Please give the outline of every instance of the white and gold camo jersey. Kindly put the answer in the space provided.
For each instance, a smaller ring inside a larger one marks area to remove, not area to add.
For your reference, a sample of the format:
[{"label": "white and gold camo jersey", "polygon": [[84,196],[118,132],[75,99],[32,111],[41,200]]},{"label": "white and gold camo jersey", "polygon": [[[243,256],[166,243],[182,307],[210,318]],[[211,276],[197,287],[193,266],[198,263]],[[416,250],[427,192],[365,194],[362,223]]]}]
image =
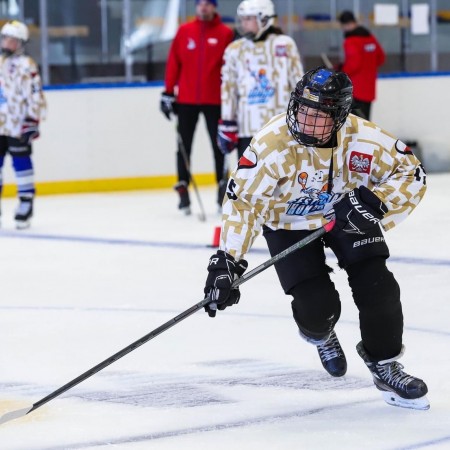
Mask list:
[{"label": "white and gold camo jersey", "polygon": [[252,137],[275,115],[286,111],[291,92],[304,74],[298,50],[293,39],[285,35],[269,34],[265,40],[255,42],[249,39],[241,38],[229,44],[225,51],[222,69],[221,100],[221,120],[232,120],[237,122],[240,137]]},{"label": "white and gold camo jersey", "polygon": [[45,113],[46,102],[42,89],[41,80],[37,66],[32,58],[22,54],[6,57],[0,55],[0,135],[19,138],[22,135],[21,130],[24,119],[27,117],[40,121]]},{"label": "white and gold camo jersey", "polygon": [[343,195],[353,189],[363,185],[371,189],[386,206],[388,210],[381,223],[385,230],[391,229],[407,217],[421,201],[426,189],[426,174],[420,162],[406,145],[377,126],[351,114],[337,135],[337,148],[317,148],[300,145],[289,132],[286,122],[286,114],[279,114],[256,134],[229,178],[226,200],[223,207],[223,222],[220,248],[234,256],[238,261],[247,253],[263,225],[275,230],[313,230],[321,227],[328,221],[323,217]]}]

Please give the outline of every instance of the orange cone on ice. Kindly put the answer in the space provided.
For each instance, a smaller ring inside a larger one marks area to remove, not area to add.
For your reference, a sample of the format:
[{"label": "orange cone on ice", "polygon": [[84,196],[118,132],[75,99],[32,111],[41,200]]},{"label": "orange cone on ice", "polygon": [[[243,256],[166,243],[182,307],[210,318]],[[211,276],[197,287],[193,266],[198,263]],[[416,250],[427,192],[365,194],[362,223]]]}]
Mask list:
[{"label": "orange cone on ice", "polygon": [[216,226],[214,229],[213,241],[211,247],[216,248],[218,248],[220,244],[221,226]]}]

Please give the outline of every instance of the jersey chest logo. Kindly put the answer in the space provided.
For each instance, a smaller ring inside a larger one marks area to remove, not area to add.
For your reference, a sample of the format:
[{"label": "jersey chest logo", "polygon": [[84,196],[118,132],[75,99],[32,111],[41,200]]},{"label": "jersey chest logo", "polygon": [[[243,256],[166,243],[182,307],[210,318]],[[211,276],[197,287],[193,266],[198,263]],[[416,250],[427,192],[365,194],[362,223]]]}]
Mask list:
[{"label": "jersey chest logo", "polygon": [[350,171],[354,172],[363,173],[369,174],[370,172],[373,155],[366,154],[354,151],[350,155],[349,167]]}]

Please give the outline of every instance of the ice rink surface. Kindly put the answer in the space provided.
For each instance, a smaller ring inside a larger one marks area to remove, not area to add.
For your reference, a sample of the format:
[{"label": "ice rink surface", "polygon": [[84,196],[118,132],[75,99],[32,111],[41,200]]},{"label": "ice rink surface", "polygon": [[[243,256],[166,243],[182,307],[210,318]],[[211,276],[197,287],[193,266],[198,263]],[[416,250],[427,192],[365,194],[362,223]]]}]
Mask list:
[{"label": "ice rink surface", "polygon": [[[425,198],[409,219],[385,235],[392,254],[388,264],[401,286],[405,321],[404,342],[407,350],[401,361],[407,372],[424,379],[429,386],[430,411],[418,411],[392,407],[384,403],[354,346],[360,341],[357,311],[342,271],[337,267],[335,258],[330,253],[329,262],[336,271],[332,278],[341,294],[343,312],[336,329],[349,361],[347,376],[334,380],[323,370],[315,348],[299,339],[291,314],[290,299],[283,294],[272,267],[241,286],[241,302],[211,320],[202,310],[25,417],[0,425],[0,449],[8,450],[100,449],[104,448],[173,450],[358,449],[373,450],[450,449],[450,232],[450,174],[433,174],[428,177],[429,188]],[[214,229],[221,221],[216,212],[214,188],[201,188],[201,196],[209,217],[205,223],[199,222],[196,198],[192,195],[194,214],[186,218],[177,211],[174,191],[158,191],[37,197],[33,225],[28,231],[15,231],[12,218],[16,199],[2,200],[0,295],[0,413],[31,406],[40,399],[203,299],[203,287]],[[263,238],[259,236],[248,258],[250,269],[270,258]]]}]

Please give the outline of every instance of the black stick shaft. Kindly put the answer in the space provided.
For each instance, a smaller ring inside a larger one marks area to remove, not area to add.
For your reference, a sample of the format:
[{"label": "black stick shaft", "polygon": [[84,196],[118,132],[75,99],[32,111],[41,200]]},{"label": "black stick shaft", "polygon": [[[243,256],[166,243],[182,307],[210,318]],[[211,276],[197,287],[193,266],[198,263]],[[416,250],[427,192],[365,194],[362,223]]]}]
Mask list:
[{"label": "black stick shaft", "polygon": [[90,369],[35,403],[33,405],[29,412],[31,412],[85,380],[129,353],[133,351],[142,345],[188,317],[209,303],[209,298],[207,298],[193,306],[149,333]]},{"label": "black stick shaft", "polygon": [[[116,361],[162,333],[188,317],[211,302],[209,296],[163,324],[146,335],[121,350],[67,383],[45,397],[35,403],[28,411],[24,410],[18,410],[16,415],[12,412],[3,416],[11,416],[4,420],[4,421],[13,419],[29,413],[45,404],[110,365]],[[286,249],[255,268],[234,282],[232,287],[237,287],[241,285],[288,255],[301,248],[330,231],[334,225],[334,221],[327,224]]]},{"label": "black stick shaft", "polygon": [[241,285],[247,281],[260,273],[277,262],[295,251],[303,247],[322,236],[334,226],[334,221],[329,223],[324,227],[317,230],[273,257],[250,271],[238,279],[233,282],[233,287],[237,287]]}]

